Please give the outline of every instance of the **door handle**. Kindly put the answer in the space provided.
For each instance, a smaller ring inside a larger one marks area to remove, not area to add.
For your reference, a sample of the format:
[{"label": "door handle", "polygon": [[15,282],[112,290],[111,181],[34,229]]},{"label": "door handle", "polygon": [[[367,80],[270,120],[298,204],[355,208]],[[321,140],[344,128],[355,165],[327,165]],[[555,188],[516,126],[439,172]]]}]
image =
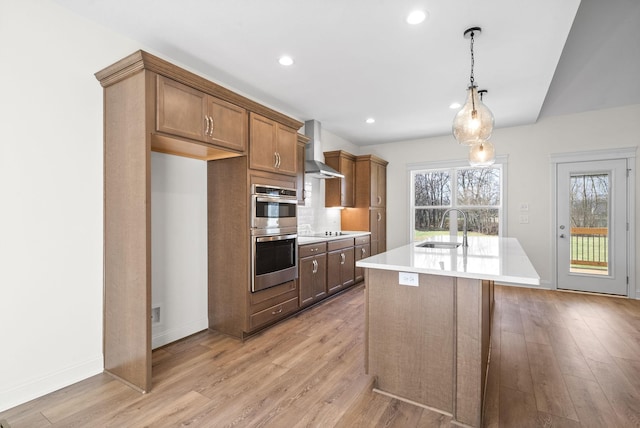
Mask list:
[{"label": "door handle", "polygon": [[561,238],[565,238],[565,234],[560,234],[559,237]]}]

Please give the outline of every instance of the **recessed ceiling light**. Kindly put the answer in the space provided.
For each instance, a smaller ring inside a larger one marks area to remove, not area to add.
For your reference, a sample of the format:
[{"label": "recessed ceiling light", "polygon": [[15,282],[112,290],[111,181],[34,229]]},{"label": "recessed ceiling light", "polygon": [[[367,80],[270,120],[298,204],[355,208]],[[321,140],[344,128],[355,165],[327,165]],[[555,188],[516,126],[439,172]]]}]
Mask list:
[{"label": "recessed ceiling light", "polygon": [[367,124],[371,124],[375,123],[375,119],[370,117],[371,118],[367,118],[366,121]]},{"label": "recessed ceiling light", "polygon": [[453,102],[455,103],[450,104],[449,108],[452,109],[457,109],[461,107],[461,104],[457,102]]},{"label": "recessed ceiling light", "polygon": [[426,19],[427,15],[426,11],[420,10],[415,10],[411,12],[410,12],[406,19],[407,23],[411,24],[412,25],[416,25],[421,23]]},{"label": "recessed ceiling light", "polygon": [[283,55],[285,56],[281,56],[278,61],[281,65],[285,66],[289,66],[293,64],[294,63],[293,59],[289,56]]}]

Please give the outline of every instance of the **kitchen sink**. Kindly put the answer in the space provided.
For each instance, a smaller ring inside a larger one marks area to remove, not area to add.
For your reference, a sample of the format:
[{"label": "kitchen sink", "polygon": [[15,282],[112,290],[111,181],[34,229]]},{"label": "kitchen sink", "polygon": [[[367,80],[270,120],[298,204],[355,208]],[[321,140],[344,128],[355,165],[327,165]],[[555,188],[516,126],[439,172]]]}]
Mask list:
[{"label": "kitchen sink", "polygon": [[454,249],[460,246],[462,244],[459,242],[451,242],[429,241],[425,241],[427,242],[422,242],[417,244],[416,246],[419,247],[426,248],[449,249]]}]

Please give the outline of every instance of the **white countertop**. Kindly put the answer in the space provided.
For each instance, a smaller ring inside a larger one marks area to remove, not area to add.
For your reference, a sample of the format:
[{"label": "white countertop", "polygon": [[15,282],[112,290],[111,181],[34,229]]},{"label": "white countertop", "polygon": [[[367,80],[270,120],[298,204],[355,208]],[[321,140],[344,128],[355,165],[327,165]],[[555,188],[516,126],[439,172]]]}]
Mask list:
[{"label": "white countertop", "polygon": [[320,242],[324,242],[328,241],[341,239],[352,238],[359,236],[364,236],[372,234],[367,231],[342,231],[340,235],[334,235],[328,236],[321,233],[314,235],[304,235],[298,234],[298,244],[302,245]]},{"label": "white countertop", "polygon": [[[514,238],[484,237],[468,237],[469,246],[465,248],[461,246],[456,249],[428,248],[415,247],[420,242],[415,242],[356,262],[356,266],[367,268],[469,278],[527,285],[540,285],[540,278],[518,241]],[[448,236],[430,238],[428,241],[451,241]]]}]

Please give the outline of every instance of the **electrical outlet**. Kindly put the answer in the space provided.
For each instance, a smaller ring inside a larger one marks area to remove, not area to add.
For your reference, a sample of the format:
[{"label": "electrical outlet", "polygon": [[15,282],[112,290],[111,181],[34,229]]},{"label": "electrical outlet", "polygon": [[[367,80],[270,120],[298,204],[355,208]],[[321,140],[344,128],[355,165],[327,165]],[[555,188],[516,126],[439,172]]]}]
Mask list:
[{"label": "electrical outlet", "polygon": [[160,310],[160,306],[155,306],[157,307],[152,307],[151,314],[151,318],[152,324],[156,324],[160,323],[160,316],[161,312]]},{"label": "electrical outlet", "polygon": [[399,272],[399,285],[418,286],[419,284],[419,277],[417,273]]},{"label": "electrical outlet", "polygon": [[529,211],[529,204],[527,203],[521,203],[520,206],[520,211]]},{"label": "electrical outlet", "polygon": [[520,215],[519,218],[519,223],[522,224],[528,224],[529,222],[529,216],[527,215]]}]

